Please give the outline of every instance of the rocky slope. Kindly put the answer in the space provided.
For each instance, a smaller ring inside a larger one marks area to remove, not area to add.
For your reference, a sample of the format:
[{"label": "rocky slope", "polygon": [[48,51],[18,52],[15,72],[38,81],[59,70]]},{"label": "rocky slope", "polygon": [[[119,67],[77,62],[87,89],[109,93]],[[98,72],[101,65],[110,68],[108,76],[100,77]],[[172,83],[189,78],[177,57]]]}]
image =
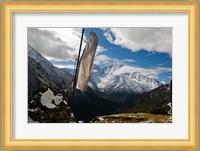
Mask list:
[{"label": "rocky slope", "polygon": [[46,59],[39,54],[36,50],[29,45],[28,46],[28,95],[30,96],[34,90],[41,87],[46,86],[61,90],[65,90],[65,89],[70,87],[72,76],[70,73],[65,70],[60,69],[56,67],[52,64]]},{"label": "rocky slope", "polygon": [[144,93],[139,95],[133,99],[129,100],[124,106],[124,108],[123,112],[132,113],[144,113],[163,114],[171,114],[172,110],[172,91],[171,82],[170,84],[166,84],[159,87],[153,90]]},{"label": "rocky slope", "polygon": [[65,93],[59,93],[58,91],[50,89],[51,88],[46,87],[43,87],[39,88],[32,93],[32,96],[29,97],[28,102],[28,122],[31,123],[72,123],[76,122],[75,118],[67,102],[68,102],[67,98]]}]

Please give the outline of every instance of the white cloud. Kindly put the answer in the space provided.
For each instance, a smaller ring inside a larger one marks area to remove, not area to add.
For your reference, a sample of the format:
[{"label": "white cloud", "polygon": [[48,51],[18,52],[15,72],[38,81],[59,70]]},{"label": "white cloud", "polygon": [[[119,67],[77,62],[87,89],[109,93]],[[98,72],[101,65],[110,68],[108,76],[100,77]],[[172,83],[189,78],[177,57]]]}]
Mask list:
[{"label": "white cloud", "polygon": [[104,31],[104,35],[109,42],[113,44],[121,46],[123,48],[125,48],[129,49],[134,52],[144,49],[148,51],[154,51],[167,53],[171,55],[172,53],[172,28],[164,27],[159,28],[157,27],[137,27],[132,28],[113,28],[101,29]]},{"label": "white cloud", "polygon": [[121,61],[126,62],[131,62],[129,63],[134,62],[136,61],[132,59],[131,59],[124,59]]},{"label": "white cloud", "polygon": [[53,65],[59,68],[65,68],[70,69],[74,69],[74,65],[65,65],[59,64],[55,64]]},{"label": "white cloud", "polygon": [[[70,60],[74,61],[78,54],[80,44],[82,29],[80,28],[43,28],[29,27],[28,30],[27,35],[28,39],[28,43],[33,47],[44,57],[49,60],[60,61],[65,60],[69,61]],[[98,45],[97,49],[96,54],[101,54],[101,53],[106,51],[107,50],[104,46]],[[84,36],[82,46],[82,50],[83,50],[86,44],[87,40],[85,36],[84,34]],[[82,55],[83,51],[81,51]]]},{"label": "white cloud", "polygon": [[37,50],[41,54],[45,57],[57,60],[57,59],[62,60],[72,60],[76,55],[78,51],[80,40],[79,35],[81,34],[79,30],[76,30],[72,28],[41,28],[29,27],[28,30],[27,35],[28,39],[28,43]]},{"label": "white cloud", "polygon": [[135,67],[134,66],[134,70],[150,78],[158,79],[160,74],[168,72],[172,72],[172,68],[160,67],[147,68]]},{"label": "white cloud", "polygon": [[100,45],[99,44],[96,51],[96,55],[101,54],[103,52],[104,52],[108,50],[104,47]]},{"label": "white cloud", "polygon": [[136,61],[132,59],[118,59],[112,58],[106,55],[102,54],[99,55],[97,55],[94,59],[94,63],[98,65],[103,65],[104,66],[115,63],[116,62],[118,62],[124,64],[134,62]]},{"label": "white cloud", "polygon": [[111,58],[106,55],[99,55],[94,58],[94,63],[98,65],[100,64],[104,64],[105,65],[110,63],[114,61],[115,60]]},{"label": "white cloud", "polygon": [[106,33],[105,31],[104,35],[106,38],[110,43],[114,43],[114,39],[111,32],[113,31],[110,30],[106,30]]}]

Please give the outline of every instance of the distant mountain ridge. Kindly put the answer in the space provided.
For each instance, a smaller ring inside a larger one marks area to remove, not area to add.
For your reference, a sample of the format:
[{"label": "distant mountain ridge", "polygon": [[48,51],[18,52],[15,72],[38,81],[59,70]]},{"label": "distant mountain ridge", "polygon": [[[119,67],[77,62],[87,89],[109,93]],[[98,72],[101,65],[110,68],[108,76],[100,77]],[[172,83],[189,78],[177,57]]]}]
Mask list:
[{"label": "distant mountain ridge", "polygon": [[28,89],[28,95],[31,95],[34,90],[40,87],[47,86],[62,90],[68,88],[70,88],[71,78],[72,80],[72,75],[66,70],[61,69],[56,67],[52,64],[46,59],[39,54],[38,51],[29,45],[28,46]]}]

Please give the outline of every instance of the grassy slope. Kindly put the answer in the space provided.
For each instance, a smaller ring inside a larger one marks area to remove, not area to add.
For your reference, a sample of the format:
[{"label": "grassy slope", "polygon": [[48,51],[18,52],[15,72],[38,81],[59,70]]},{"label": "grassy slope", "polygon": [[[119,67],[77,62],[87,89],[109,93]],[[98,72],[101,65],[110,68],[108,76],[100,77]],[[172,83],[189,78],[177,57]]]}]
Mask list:
[{"label": "grassy slope", "polygon": [[172,116],[170,115],[154,114],[138,113],[129,113],[125,114],[117,114],[105,116],[96,117],[93,121],[95,123],[171,123],[172,121]]}]

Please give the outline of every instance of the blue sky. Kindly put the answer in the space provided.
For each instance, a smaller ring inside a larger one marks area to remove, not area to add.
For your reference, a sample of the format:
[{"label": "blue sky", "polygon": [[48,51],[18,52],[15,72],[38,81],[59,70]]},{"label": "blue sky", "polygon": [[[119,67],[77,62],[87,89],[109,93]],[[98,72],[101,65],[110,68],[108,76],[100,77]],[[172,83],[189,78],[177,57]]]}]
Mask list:
[{"label": "blue sky", "polygon": [[[96,54],[95,58],[94,63],[102,67],[109,65],[115,62],[119,62],[131,66],[135,66],[142,69],[147,69],[147,72],[152,72],[159,81],[164,81],[167,83],[171,80],[172,74],[172,29],[170,28],[85,28],[84,41],[82,48],[83,50],[89,36],[90,31],[95,32],[99,38],[99,45]],[[28,30],[28,40],[29,44],[36,48],[40,53],[52,63],[58,67],[63,68],[65,67],[72,68],[74,67],[74,60],[76,56],[77,58],[79,43],[80,43],[81,29],[73,29],[67,30],[64,28],[37,28],[32,31],[32,29]],[[41,39],[44,40],[45,38],[45,44],[41,44]],[[35,34],[39,35],[37,40]]]}]

